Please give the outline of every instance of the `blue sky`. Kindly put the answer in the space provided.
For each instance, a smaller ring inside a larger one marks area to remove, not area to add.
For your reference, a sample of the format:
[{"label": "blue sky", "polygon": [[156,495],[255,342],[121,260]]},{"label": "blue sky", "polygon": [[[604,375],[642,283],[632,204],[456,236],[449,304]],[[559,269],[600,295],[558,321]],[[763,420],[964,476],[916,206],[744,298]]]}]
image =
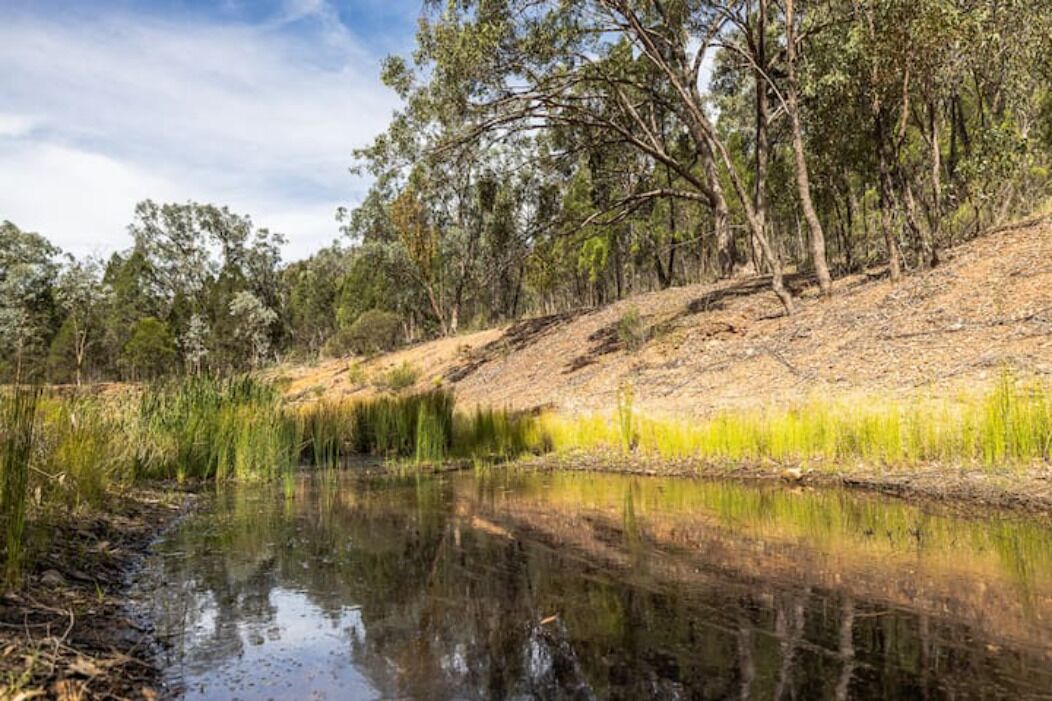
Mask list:
[{"label": "blue sky", "polygon": [[357,203],[369,184],[347,173],[352,151],[383,130],[398,101],[378,80],[380,62],[386,54],[409,52],[422,0],[173,0],[165,2],[138,0],[0,0],[0,218],[45,235],[68,252],[105,255],[129,245],[126,228],[137,200],[184,201],[189,199],[224,204],[289,237],[286,258],[300,258],[336,238],[335,207]]}]

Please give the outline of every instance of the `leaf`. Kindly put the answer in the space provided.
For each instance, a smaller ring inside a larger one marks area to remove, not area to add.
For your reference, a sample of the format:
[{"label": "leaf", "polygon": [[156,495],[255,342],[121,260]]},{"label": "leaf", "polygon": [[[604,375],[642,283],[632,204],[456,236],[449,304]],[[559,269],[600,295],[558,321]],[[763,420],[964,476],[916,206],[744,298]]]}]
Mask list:
[{"label": "leaf", "polygon": [[78,657],[74,662],[69,665],[68,670],[72,673],[91,678],[101,675],[104,671],[93,660],[83,657]]}]

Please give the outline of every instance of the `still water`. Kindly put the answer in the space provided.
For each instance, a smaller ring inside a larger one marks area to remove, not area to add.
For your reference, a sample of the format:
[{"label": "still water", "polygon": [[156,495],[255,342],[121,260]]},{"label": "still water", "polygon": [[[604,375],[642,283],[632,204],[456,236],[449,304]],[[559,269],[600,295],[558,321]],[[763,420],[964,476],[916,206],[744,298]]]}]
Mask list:
[{"label": "still water", "polygon": [[169,693],[188,699],[1052,699],[1052,530],[1037,522],[996,514],[967,517],[862,494],[702,481],[572,473],[495,472],[427,477],[302,476],[291,496],[278,487],[231,486],[161,543],[146,568],[141,588],[162,640]]}]

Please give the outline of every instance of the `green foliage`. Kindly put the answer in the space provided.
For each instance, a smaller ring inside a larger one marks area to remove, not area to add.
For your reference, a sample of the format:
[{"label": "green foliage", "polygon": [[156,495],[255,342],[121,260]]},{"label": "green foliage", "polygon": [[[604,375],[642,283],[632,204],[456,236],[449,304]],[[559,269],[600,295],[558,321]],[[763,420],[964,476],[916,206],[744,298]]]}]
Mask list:
[{"label": "green foliage", "polygon": [[617,323],[617,334],[618,340],[622,347],[632,352],[641,350],[648,339],[648,329],[638,309],[633,306],[620,317]]},{"label": "green foliage", "polygon": [[47,378],[54,383],[67,383],[76,381],[76,371],[77,363],[76,354],[76,327],[71,319],[67,319],[62,324],[51,341],[47,356]]},{"label": "green foliage", "polygon": [[204,377],[193,377],[175,383],[159,385],[145,392],[141,400],[134,430],[138,439],[135,443],[134,472],[137,476],[179,478],[191,477],[217,480],[270,478],[294,459],[298,436],[295,424],[281,408],[279,395],[273,388],[247,377],[216,380]]},{"label": "green foliage", "polygon": [[354,410],[354,443],[356,452],[397,457],[417,456],[421,459],[432,460],[445,454],[451,443],[453,436],[452,432],[454,400],[452,393],[444,390],[435,390],[426,393],[402,397],[382,397],[355,405]]},{"label": "green foliage", "polygon": [[619,393],[616,415],[612,422],[598,416],[563,419],[551,415],[540,418],[540,430],[548,434],[556,450],[635,449],[665,460],[687,459],[738,464],[769,460],[787,463],[816,460],[838,467],[857,461],[895,466],[940,463],[980,465],[1001,471],[1023,463],[1052,460],[1052,388],[1044,384],[1021,385],[1006,374],[993,390],[985,394],[940,401],[918,399],[906,405],[868,398],[845,403],[816,398],[791,409],[724,412],[702,421],[662,420],[633,416],[631,394]]},{"label": "green foliage", "polygon": [[146,317],[137,321],[132,328],[130,338],[124,346],[121,356],[121,363],[128,376],[137,380],[149,380],[159,378],[173,372],[176,358],[176,348],[175,341],[167,325],[162,321],[153,317]]},{"label": "green foliage", "polygon": [[499,460],[512,459],[530,452],[545,452],[548,444],[536,430],[536,417],[531,414],[478,407],[471,414],[456,414],[454,422],[453,450],[457,456],[479,460]]},{"label": "green foliage", "polygon": [[621,447],[624,452],[629,452],[636,447],[637,439],[634,416],[634,390],[631,385],[626,383],[619,387],[617,398],[617,416]]},{"label": "green foliage", "polygon": [[380,375],[376,380],[378,387],[389,390],[393,392],[400,392],[415,385],[420,377],[420,370],[407,361],[403,361],[402,363],[393,367]]},{"label": "green foliage", "polygon": [[373,309],[365,312],[356,318],[350,326],[339,330],[326,345],[326,353],[335,356],[341,356],[350,353],[366,356],[395,349],[401,343],[402,333],[402,323],[399,316],[391,312]]},{"label": "green foliage", "polygon": [[58,250],[40,235],[22,231],[11,222],[3,221],[0,225],[0,363],[0,371],[6,370],[6,379],[17,381],[38,378],[42,374],[45,352],[55,328],[55,309],[53,285],[57,271],[55,260]]}]

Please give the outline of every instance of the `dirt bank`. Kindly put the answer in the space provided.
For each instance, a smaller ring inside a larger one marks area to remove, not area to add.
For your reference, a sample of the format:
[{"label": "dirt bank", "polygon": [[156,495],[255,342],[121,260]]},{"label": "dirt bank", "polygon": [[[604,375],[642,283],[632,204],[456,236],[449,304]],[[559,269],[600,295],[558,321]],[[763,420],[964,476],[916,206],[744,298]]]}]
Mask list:
[{"label": "dirt bank", "polygon": [[[279,367],[269,375],[285,381],[290,399],[307,402],[320,397],[369,396],[385,370],[406,362],[420,370],[419,390],[440,383],[455,390],[460,406],[484,405],[524,409],[547,405],[567,414],[613,411],[618,388],[626,382],[634,386],[637,408],[651,415],[703,416],[719,410],[788,404],[810,394],[849,397],[867,393],[890,397],[948,395],[992,381],[1005,366],[1027,375],[1052,376],[1052,220],[1045,216],[1002,229],[946,251],[936,269],[912,274],[893,286],[879,268],[836,280],[834,298],[821,300],[808,276],[795,273],[788,281],[800,298],[800,313],[784,317],[763,276],[644,293],[600,309],[583,309],[422,344],[370,359],[351,358]],[[627,348],[618,332],[619,321],[631,311],[638,312],[647,339],[640,349]]]},{"label": "dirt bank", "polygon": [[36,550],[22,587],[0,597],[0,699],[54,698],[63,700],[96,699],[156,698],[158,671],[151,660],[152,640],[149,624],[138,620],[128,611],[126,596],[132,577],[150,544],[194,505],[194,495],[162,484],[111,497],[111,503],[98,512],[72,518],[62,514],[37,517],[35,528]]}]

